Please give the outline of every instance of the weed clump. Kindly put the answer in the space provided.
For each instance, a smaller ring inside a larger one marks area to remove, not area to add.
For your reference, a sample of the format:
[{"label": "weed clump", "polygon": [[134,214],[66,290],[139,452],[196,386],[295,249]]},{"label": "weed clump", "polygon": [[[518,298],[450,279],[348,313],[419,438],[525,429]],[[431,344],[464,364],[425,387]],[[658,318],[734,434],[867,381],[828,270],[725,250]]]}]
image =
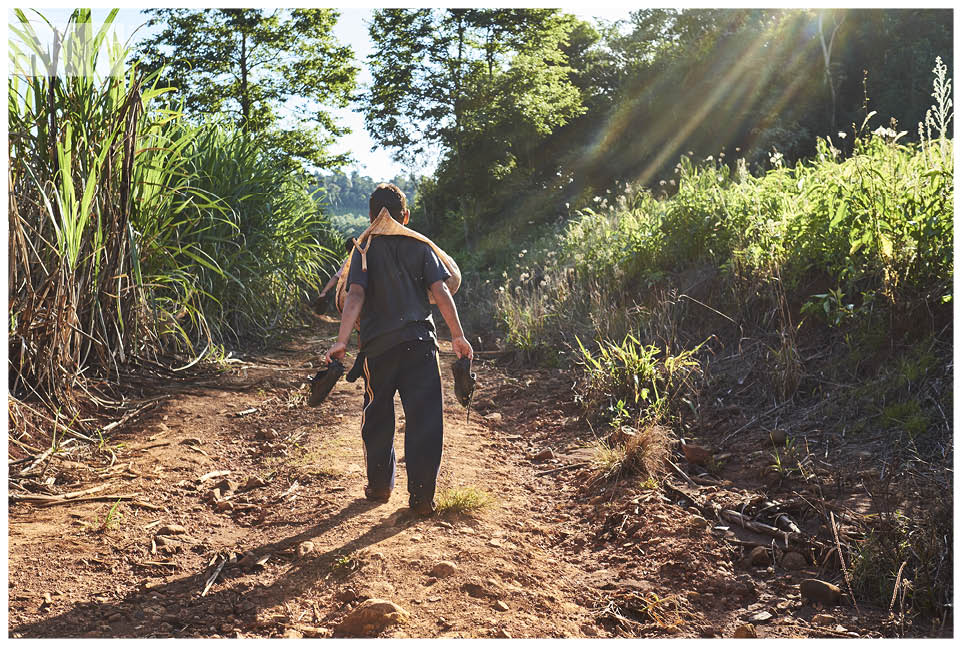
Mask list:
[{"label": "weed clump", "polygon": [[651,424],[639,430],[627,426],[619,427],[605,440],[600,440],[595,443],[595,451],[592,463],[595,477],[588,483],[592,486],[601,483],[615,483],[630,477],[637,477],[646,482],[656,483],[663,474],[673,438],[671,431],[665,427],[655,424]]},{"label": "weed clump", "polygon": [[468,515],[473,515],[478,513],[494,503],[494,498],[488,493],[480,489],[472,487],[457,487],[442,491],[438,496],[436,509],[439,514]]}]

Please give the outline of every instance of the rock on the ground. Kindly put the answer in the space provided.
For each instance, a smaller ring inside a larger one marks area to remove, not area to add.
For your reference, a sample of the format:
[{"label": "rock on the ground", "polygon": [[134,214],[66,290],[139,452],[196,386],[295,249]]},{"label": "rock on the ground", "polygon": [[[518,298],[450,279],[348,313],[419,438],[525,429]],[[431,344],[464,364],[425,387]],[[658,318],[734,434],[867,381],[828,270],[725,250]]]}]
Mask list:
[{"label": "rock on the ground", "polygon": [[509,607],[503,600],[497,600],[494,606],[495,610],[503,612],[508,611]]},{"label": "rock on the ground", "polygon": [[457,568],[457,563],[450,561],[441,561],[433,567],[429,573],[430,576],[441,578],[447,577],[455,573]]},{"label": "rock on the ground", "polygon": [[334,632],[336,636],[347,637],[361,637],[373,635],[391,626],[403,623],[409,618],[408,612],[391,601],[379,599],[368,599],[359,605],[353,610],[335,627]]},{"label": "rock on the ground", "polygon": [[750,621],[753,623],[763,623],[768,621],[773,618],[772,612],[767,611],[761,611],[751,616]]},{"label": "rock on the ground", "polygon": [[478,583],[469,582],[462,585],[462,590],[466,592],[469,595],[476,598],[496,598],[501,595]]},{"label": "rock on the ground", "polygon": [[786,444],[787,438],[787,432],[781,429],[775,429],[770,432],[770,438],[773,443],[780,446]]},{"label": "rock on the ground", "polygon": [[312,554],[315,550],[314,543],[310,541],[305,541],[300,543],[297,549],[297,556],[301,558],[305,557]]},{"label": "rock on the ground", "polygon": [[767,566],[771,563],[769,554],[767,548],[759,546],[752,549],[749,555],[749,561],[752,566]]},{"label": "rock on the ground", "polygon": [[228,479],[224,479],[214,486],[214,487],[220,490],[222,494],[226,494],[236,492],[239,486],[239,485],[236,481]]},{"label": "rock on the ground", "polygon": [[215,511],[222,512],[229,511],[233,509],[233,504],[229,501],[223,499],[215,502],[214,507]]},{"label": "rock on the ground", "polygon": [[357,591],[351,588],[349,588],[339,592],[335,595],[335,599],[340,602],[345,603],[352,602],[359,599]]},{"label": "rock on the ground", "polygon": [[797,570],[805,568],[808,564],[804,556],[797,552],[792,551],[785,553],[781,560],[782,567],[788,570]]},{"label": "rock on the ground", "polygon": [[696,445],[685,443],[680,444],[685,457],[688,462],[697,465],[707,465],[712,457],[712,453],[706,448]]},{"label": "rock on the ground", "polygon": [[532,456],[531,460],[534,462],[541,462],[553,459],[554,455],[553,451],[549,448],[545,448],[533,456]]},{"label": "rock on the ground", "polygon": [[830,583],[815,579],[806,579],[801,582],[800,586],[801,598],[817,603],[825,605],[835,605],[841,598],[841,591],[839,587]]},{"label": "rock on the ground", "polygon": [[812,623],[819,626],[831,626],[835,624],[835,619],[832,615],[824,613],[820,613],[815,615],[812,619]]},{"label": "rock on the ground", "polygon": [[741,625],[735,629],[733,636],[735,638],[757,638],[756,630],[754,625],[750,623],[746,623]]},{"label": "rock on the ground", "polygon": [[490,413],[484,416],[485,419],[491,422],[500,422],[503,418],[502,414],[498,412],[493,412],[495,413]]},{"label": "rock on the ground", "polygon": [[266,481],[258,476],[249,477],[244,486],[244,490],[250,490],[266,486]]},{"label": "rock on the ground", "polygon": [[170,535],[174,536],[181,535],[186,535],[187,531],[185,527],[180,525],[174,524],[169,524],[163,526],[156,531],[156,535]]}]

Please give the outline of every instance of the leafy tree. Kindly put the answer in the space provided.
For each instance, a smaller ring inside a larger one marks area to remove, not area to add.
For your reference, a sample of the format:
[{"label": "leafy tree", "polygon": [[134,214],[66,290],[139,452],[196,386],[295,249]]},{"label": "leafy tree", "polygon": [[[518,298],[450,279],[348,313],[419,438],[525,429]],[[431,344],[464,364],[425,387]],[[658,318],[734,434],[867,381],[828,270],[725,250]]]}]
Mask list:
[{"label": "leafy tree", "polygon": [[442,154],[438,174],[447,180],[436,187],[456,198],[466,247],[472,248],[472,232],[483,209],[481,202],[491,199],[491,185],[526,172],[532,166],[539,141],[583,110],[580,93],[571,83],[566,53],[562,49],[574,24],[572,18],[551,9],[478,9],[410,10],[391,9],[375,11],[369,32],[376,48],[368,60],[373,78],[370,90],[363,96],[366,126],[377,142],[407,160],[414,160],[430,146],[440,147]]},{"label": "leafy tree", "polygon": [[243,132],[255,134],[281,157],[323,167],[344,163],[346,157],[330,155],[327,150],[336,137],[346,132],[323,106],[347,107],[356,83],[357,68],[352,65],[353,49],[339,44],[332,33],[339,13],[328,9],[265,10],[261,9],[148,9],[148,26],[161,25],[161,31],[140,43],[136,54],[150,71],[165,66],[163,81],[178,89],[188,114],[195,117],[217,115],[234,122]]}]

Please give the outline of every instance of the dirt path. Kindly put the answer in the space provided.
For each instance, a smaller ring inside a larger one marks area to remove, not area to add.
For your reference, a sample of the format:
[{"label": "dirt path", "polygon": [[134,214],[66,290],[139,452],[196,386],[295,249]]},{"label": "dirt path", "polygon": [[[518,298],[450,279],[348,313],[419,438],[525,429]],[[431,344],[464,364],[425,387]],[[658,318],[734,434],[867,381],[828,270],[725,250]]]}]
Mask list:
[{"label": "dirt path", "polygon": [[[230,637],[331,636],[346,616],[368,597],[392,601],[409,614],[402,623],[369,633],[393,637],[489,637],[730,636],[735,628],[763,612],[771,612],[760,635],[794,636],[818,633],[808,622],[814,612],[792,591],[798,575],[737,568],[732,549],[698,514],[649,489],[615,501],[606,493],[585,494],[588,436],[571,403],[569,381],[560,371],[508,372],[490,363],[475,364],[483,381],[470,423],[453,396],[448,353],[441,358],[445,376],[445,449],[438,489],[480,489],[495,498],[492,505],[472,515],[447,514],[425,520],[409,517],[400,430],[398,487],[387,505],[363,500],[363,459],[358,428],[363,385],[341,382],[321,408],[305,408],[303,381],[336,332],[332,321],[317,335],[301,339],[291,347],[230,366],[216,382],[170,388],[173,396],[113,437],[111,448],[81,462],[56,458],[41,476],[55,478],[50,491],[64,493],[110,484],[101,494],[137,496],[121,501],[90,501],[43,508],[11,500],[9,519],[9,633],[16,637]],[[454,563],[451,575],[429,575],[442,562]]]}]

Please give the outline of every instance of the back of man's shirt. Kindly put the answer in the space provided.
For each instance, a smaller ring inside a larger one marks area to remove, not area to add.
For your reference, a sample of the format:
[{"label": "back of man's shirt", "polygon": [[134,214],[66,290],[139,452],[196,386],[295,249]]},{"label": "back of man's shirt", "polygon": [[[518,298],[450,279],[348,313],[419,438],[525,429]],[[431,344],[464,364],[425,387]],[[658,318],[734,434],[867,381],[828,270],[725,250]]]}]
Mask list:
[{"label": "back of man's shirt", "polygon": [[446,280],[451,275],[428,244],[410,237],[391,235],[379,235],[373,237],[366,255],[368,269],[363,272],[360,252],[354,250],[347,285],[358,284],[365,288],[365,300],[360,316],[360,350],[368,357],[374,357],[403,342],[414,340],[428,340],[436,342],[435,329],[427,290],[434,282]]}]

